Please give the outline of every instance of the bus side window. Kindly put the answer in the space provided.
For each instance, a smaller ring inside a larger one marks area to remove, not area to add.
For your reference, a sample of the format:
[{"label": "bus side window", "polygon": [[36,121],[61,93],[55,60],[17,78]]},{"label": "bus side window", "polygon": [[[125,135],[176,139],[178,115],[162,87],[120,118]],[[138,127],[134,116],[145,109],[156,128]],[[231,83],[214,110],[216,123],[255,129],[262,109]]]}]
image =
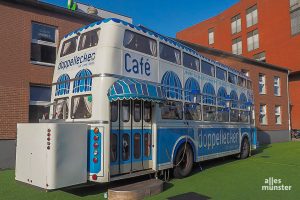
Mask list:
[{"label": "bus side window", "polygon": [[123,101],[122,102],[122,110],[121,108],[122,116],[122,121],[125,122],[129,122],[130,118],[130,102],[129,100],[125,100]]},{"label": "bus side window", "polygon": [[182,102],[171,101],[167,101],[166,103],[161,106],[161,115],[162,119],[173,119],[182,120],[183,116],[183,107]]},{"label": "bus side window", "polygon": [[206,121],[215,121],[216,119],[216,107],[214,106],[203,105],[203,120]]},{"label": "bus side window", "polygon": [[144,121],[147,122],[151,122],[151,102],[145,101],[144,104],[144,114],[143,118],[144,116]]},{"label": "bus side window", "polygon": [[140,122],[141,118],[141,101],[136,100],[135,102],[134,100],[134,121],[136,122]]},{"label": "bus side window", "polygon": [[184,113],[185,115],[185,119],[188,120],[201,120],[201,106],[200,104],[192,103],[185,103]]},{"label": "bus side window", "polygon": [[111,122],[116,122],[118,119],[118,102],[117,101],[113,101],[111,104]]}]

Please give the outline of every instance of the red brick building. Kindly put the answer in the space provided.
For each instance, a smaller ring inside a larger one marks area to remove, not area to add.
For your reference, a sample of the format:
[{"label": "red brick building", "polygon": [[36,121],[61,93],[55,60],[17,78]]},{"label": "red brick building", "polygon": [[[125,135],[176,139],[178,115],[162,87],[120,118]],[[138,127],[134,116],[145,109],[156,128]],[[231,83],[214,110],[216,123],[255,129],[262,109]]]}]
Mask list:
[{"label": "red brick building", "polygon": [[[260,0],[242,0],[220,14],[214,17],[181,31],[177,33],[177,38],[194,43],[213,48],[265,62],[275,65],[287,67],[293,71],[290,76],[289,87],[291,110],[291,125],[293,129],[300,129],[300,96],[298,94],[300,83],[300,28],[300,0],[278,0],[274,1]],[[280,85],[285,84],[283,79],[278,82],[274,76],[261,73],[264,77],[260,77],[262,82],[266,82],[266,88],[268,88],[266,92],[260,91],[261,95],[257,96],[257,99],[264,99],[266,95],[275,93],[272,89],[274,84]],[[254,80],[259,79],[259,73],[249,75]],[[274,101],[282,94],[278,94],[270,101]],[[267,115],[272,115],[272,113],[267,113]]]},{"label": "red brick building", "polygon": [[[7,1],[0,1],[0,34],[1,38],[0,47],[0,94],[0,169],[14,166],[15,152],[15,143],[17,128],[17,123],[37,121],[41,114],[49,112],[49,108],[43,106],[48,104],[50,100],[52,78],[57,50],[61,39],[64,35],[83,26],[102,19],[102,18],[96,15],[90,15],[80,11],[72,11],[52,5],[34,0],[11,0]],[[107,16],[110,13],[105,11]]]}]

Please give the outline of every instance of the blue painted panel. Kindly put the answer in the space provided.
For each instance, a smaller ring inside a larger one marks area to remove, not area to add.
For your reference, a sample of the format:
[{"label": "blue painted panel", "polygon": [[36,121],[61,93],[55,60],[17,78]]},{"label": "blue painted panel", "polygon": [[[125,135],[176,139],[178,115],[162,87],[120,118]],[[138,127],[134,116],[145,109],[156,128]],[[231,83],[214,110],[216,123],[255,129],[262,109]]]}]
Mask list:
[{"label": "blue painted panel", "polygon": [[188,135],[193,138],[194,138],[194,136],[193,129],[183,128],[160,128],[162,129],[158,129],[157,154],[158,160],[158,164],[170,162],[172,158],[172,154],[173,148],[177,140],[182,136]]},{"label": "blue painted panel", "polygon": [[200,129],[199,127],[198,132],[199,143],[198,148],[198,156],[202,156],[212,154],[219,153],[227,151],[235,150],[239,149],[240,143],[240,136],[239,129],[237,128],[214,128]]},{"label": "blue painted panel", "polygon": [[[94,132],[93,130],[89,130],[88,133],[88,168],[88,172],[91,173],[99,173],[101,170],[101,153],[102,155],[101,148],[101,135],[103,135],[99,132],[97,135],[98,136],[98,140],[94,140],[94,136],[96,135]],[[96,148],[98,152],[98,153],[95,157],[94,152],[95,148],[94,147],[94,143],[96,142],[98,143],[98,147]],[[98,162],[96,163],[93,162],[93,159],[96,158],[98,159]]]},{"label": "blue painted panel", "polygon": [[237,128],[214,128],[200,129],[199,127],[198,132],[199,143],[198,148],[198,156],[202,156],[212,154],[219,153],[227,151],[235,150],[239,149],[240,141],[240,136],[239,129]]},{"label": "blue painted panel", "polygon": [[257,136],[257,129],[255,128],[251,128],[251,140],[252,144],[251,142],[252,146],[254,146],[256,149],[258,147]]}]

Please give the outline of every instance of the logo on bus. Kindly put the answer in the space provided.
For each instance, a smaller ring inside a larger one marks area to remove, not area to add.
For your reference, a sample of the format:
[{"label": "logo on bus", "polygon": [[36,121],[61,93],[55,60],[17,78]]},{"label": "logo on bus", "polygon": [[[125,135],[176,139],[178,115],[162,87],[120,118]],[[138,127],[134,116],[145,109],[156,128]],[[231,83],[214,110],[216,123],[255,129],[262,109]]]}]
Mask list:
[{"label": "logo on bus", "polygon": [[127,73],[131,73],[143,75],[150,76],[151,74],[151,67],[148,59],[146,59],[143,57],[137,58],[133,58],[129,53],[125,53],[125,65],[124,67]]},{"label": "logo on bus", "polygon": [[76,65],[79,65],[79,67],[83,67],[84,66],[93,64],[93,62],[95,59],[95,52],[91,52],[93,53],[84,53],[83,55],[79,56],[77,56],[77,55],[70,59],[63,61],[60,62],[58,66],[58,70],[63,70]]}]

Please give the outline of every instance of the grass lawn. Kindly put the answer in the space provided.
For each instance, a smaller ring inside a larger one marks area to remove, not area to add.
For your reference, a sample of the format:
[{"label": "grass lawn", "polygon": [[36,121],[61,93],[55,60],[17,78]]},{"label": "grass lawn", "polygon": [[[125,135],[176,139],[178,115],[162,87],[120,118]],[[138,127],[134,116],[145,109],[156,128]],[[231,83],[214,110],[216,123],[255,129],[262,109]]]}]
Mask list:
[{"label": "grass lawn", "polygon": [[[244,160],[236,160],[231,158],[219,159],[202,163],[203,171],[198,173],[198,167],[195,167],[193,175],[183,179],[174,179],[165,185],[166,187],[165,191],[158,195],[148,198],[149,199],[167,199],[179,195],[187,195],[181,198],[191,200],[200,198],[193,198],[193,196],[202,196],[202,199],[261,199],[300,199],[300,142],[289,142],[287,143],[278,143],[263,147],[256,151],[252,157]],[[54,199],[71,200],[80,199],[104,199],[103,194],[111,185],[94,185],[89,187],[60,190],[49,192],[42,191],[42,190],[14,181],[14,170],[0,171],[0,199],[29,200],[34,200],[39,199],[43,200]],[[262,191],[265,180],[270,177],[281,179],[282,185],[292,185],[291,191]]]}]

